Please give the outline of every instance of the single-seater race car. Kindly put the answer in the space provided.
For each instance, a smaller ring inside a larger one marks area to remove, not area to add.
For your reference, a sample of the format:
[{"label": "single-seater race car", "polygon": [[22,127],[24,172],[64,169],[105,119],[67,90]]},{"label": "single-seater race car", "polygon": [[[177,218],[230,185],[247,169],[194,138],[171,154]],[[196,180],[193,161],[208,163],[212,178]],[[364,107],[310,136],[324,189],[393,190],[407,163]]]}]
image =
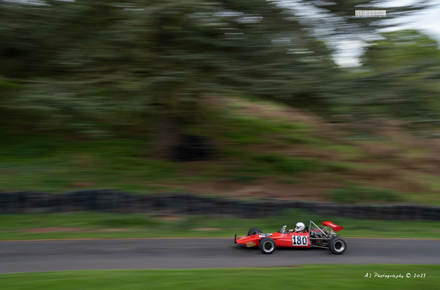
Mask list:
[{"label": "single-seater race car", "polygon": [[340,231],[344,228],[335,224],[331,221],[326,221],[322,222],[324,227],[318,227],[311,219],[302,231],[298,232],[292,230],[288,231],[286,229],[287,226],[283,226],[278,232],[264,234],[259,228],[253,228],[249,230],[247,236],[237,237],[235,234],[234,243],[242,244],[248,247],[254,247],[258,246],[264,254],[272,254],[277,247],[302,248],[310,248],[314,247],[330,249],[333,254],[343,254],[347,248],[346,242],[339,235],[335,233]]}]

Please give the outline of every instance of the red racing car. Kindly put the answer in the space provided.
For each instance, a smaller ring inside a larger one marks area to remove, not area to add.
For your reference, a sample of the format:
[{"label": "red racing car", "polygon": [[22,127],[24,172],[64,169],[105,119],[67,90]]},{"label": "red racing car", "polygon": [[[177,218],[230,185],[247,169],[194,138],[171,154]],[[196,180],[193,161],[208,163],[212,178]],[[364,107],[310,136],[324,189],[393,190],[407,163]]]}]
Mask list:
[{"label": "red racing car", "polygon": [[264,254],[272,254],[277,247],[302,248],[309,248],[314,247],[331,249],[329,250],[334,254],[343,254],[347,248],[347,244],[339,235],[335,233],[340,231],[344,228],[335,224],[331,221],[326,221],[322,222],[324,227],[318,227],[311,219],[306,227],[303,223],[298,223],[295,231],[291,230],[287,231],[285,225],[277,232],[265,234],[258,228],[254,228],[250,229],[247,236],[237,237],[235,234],[234,242],[240,244],[246,245],[248,247],[253,247],[258,246]]}]

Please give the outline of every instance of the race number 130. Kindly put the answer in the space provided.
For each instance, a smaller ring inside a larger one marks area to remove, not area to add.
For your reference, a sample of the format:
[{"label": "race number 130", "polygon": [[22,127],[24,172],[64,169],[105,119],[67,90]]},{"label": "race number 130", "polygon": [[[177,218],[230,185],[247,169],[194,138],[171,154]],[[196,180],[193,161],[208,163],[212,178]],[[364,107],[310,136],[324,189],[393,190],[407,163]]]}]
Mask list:
[{"label": "race number 130", "polygon": [[293,242],[293,246],[307,246],[308,243],[307,238],[306,236],[293,236],[292,238]]}]

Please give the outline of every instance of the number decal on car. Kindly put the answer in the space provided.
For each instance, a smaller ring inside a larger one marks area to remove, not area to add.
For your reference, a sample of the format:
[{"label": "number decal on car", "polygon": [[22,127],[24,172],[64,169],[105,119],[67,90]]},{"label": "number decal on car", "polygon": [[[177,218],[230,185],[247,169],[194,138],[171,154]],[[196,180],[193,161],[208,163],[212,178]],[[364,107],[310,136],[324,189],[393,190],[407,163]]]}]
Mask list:
[{"label": "number decal on car", "polygon": [[308,240],[306,236],[292,236],[293,247],[294,246],[307,246],[308,244]]}]

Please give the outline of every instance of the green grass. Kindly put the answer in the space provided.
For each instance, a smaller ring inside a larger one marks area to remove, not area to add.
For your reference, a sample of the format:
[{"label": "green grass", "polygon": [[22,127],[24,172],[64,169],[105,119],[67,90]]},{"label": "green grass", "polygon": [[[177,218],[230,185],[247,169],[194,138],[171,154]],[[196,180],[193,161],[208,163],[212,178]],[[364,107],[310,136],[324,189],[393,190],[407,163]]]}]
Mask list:
[{"label": "green grass", "polygon": [[333,151],[342,155],[345,157],[354,158],[362,158],[366,157],[366,153],[364,152],[358,147],[351,145],[340,145],[332,144],[328,144],[324,147],[327,149],[333,150]]},{"label": "green grass", "polygon": [[322,143],[320,139],[310,137],[306,134],[311,132],[312,128],[306,124],[287,122],[282,120],[270,119],[267,118],[263,119],[260,117],[232,111],[230,112],[220,114],[217,112],[213,112],[208,120],[205,120],[205,123],[210,122],[210,125],[216,127],[216,133],[218,138],[232,142],[239,145],[248,145],[266,143],[270,143],[271,140],[278,139],[279,136],[289,139],[288,136],[299,139],[297,143],[309,144],[307,143]]},{"label": "green grass", "polygon": [[332,190],[330,193],[331,199],[336,202],[343,203],[356,203],[372,201],[387,202],[393,202],[398,200],[398,194],[390,190],[378,188],[363,187],[354,184],[350,184],[350,185]]},{"label": "green grass", "polygon": [[287,134],[282,136],[281,139],[291,145],[298,144],[303,144],[310,145],[316,147],[325,147],[329,145],[329,143],[325,140],[317,138],[311,137],[305,134],[291,133],[292,134]]},{"label": "green grass", "polygon": [[23,190],[57,192],[63,192],[75,187],[78,183],[86,184],[86,188],[116,188],[133,192],[149,192],[149,183],[175,178],[179,170],[179,164],[163,160],[157,160],[149,156],[146,148],[147,142],[143,140],[115,139],[104,140],[72,141],[65,140],[61,137],[30,134],[22,139],[12,133],[0,141],[0,155],[2,159],[0,166],[0,188],[5,191]]},{"label": "green grass", "polygon": [[268,174],[295,174],[304,172],[309,171],[313,171],[321,168],[323,166],[320,162],[310,158],[300,158],[288,157],[277,154],[272,154],[269,153],[265,154],[254,155],[251,160],[254,170],[263,171]]},{"label": "green grass", "polygon": [[410,180],[415,180],[418,184],[423,185],[425,189],[418,192],[416,194],[412,193],[402,193],[401,195],[402,199],[411,203],[418,204],[427,204],[433,206],[440,206],[440,179],[437,174],[408,173],[408,172],[401,175],[405,178],[407,178]]},{"label": "green grass", "polygon": [[280,177],[286,179],[292,179],[292,175],[296,175],[306,172],[318,171],[326,168],[325,164],[313,158],[292,157],[274,153],[256,154],[242,149],[232,148],[227,148],[222,151],[225,156],[236,159],[238,164],[225,172],[223,176],[242,183],[250,183],[264,177]]},{"label": "green grass", "polygon": [[[423,182],[430,190],[438,192],[440,191],[440,180],[437,175],[429,175],[423,174],[419,174],[415,176],[419,179],[418,180],[424,181]],[[414,177],[414,175],[410,176],[413,177]]]},{"label": "green grass", "polygon": [[274,176],[282,177],[283,176],[289,176],[306,172],[315,171],[323,168],[323,164],[315,159],[309,158],[301,158],[284,156],[279,154],[272,153],[262,154],[253,154],[245,153],[241,157],[243,160],[240,165],[233,169],[231,173],[231,178],[237,177],[241,180],[240,176],[249,176],[249,178],[255,179],[263,177]]},{"label": "green grass", "polygon": [[440,206],[440,194],[437,192],[422,192],[418,194],[405,194],[404,193],[403,198],[409,202],[416,204],[427,204],[433,206]]},{"label": "green grass", "polygon": [[360,168],[360,165],[355,163],[349,162],[329,162],[326,164],[326,168],[331,172],[335,172],[339,173],[340,172],[342,173],[347,172],[352,172],[357,169]]},{"label": "green grass", "polygon": [[[80,213],[70,214],[7,214],[0,215],[0,240],[53,239],[114,238],[140,238],[163,237],[232,237],[236,234],[241,235],[246,234],[250,228],[257,227],[264,232],[274,232],[286,224],[290,227],[300,221],[306,223],[310,219],[318,224],[325,220],[331,220],[336,224],[344,226],[341,236],[346,237],[416,238],[433,238],[440,239],[440,221],[401,221],[379,220],[362,220],[332,216],[316,216],[300,210],[289,210],[279,216],[256,219],[197,216],[174,216],[171,220],[160,217],[143,214]],[[41,232],[31,232],[30,230],[36,228],[65,228],[65,231]]]},{"label": "green grass", "polygon": [[298,184],[299,182],[300,181],[294,178],[282,178],[284,179],[280,179],[278,182],[281,184]]},{"label": "green grass", "polygon": [[[440,266],[436,265],[372,265],[308,265],[293,267],[220,269],[186,270],[127,270],[52,272],[34,273],[4,274],[0,275],[0,289],[23,290],[27,289],[38,290],[75,290],[79,289],[86,290],[90,289],[97,290],[104,289],[108,290],[125,289],[153,289],[157,290],[184,289],[200,290],[205,289],[226,289],[230,290],[239,289],[301,289],[316,288],[318,284],[327,289],[400,289],[437,289],[440,282],[439,272]],[[374,274],[394,276],[401,275],[405,278],[380,278]],[[424,278],[414,278],[413,274],[424,274]],[[371,273],[372,278],[363,278],[367,273]],[[411,277],[406,279],[408,272]]]}]

